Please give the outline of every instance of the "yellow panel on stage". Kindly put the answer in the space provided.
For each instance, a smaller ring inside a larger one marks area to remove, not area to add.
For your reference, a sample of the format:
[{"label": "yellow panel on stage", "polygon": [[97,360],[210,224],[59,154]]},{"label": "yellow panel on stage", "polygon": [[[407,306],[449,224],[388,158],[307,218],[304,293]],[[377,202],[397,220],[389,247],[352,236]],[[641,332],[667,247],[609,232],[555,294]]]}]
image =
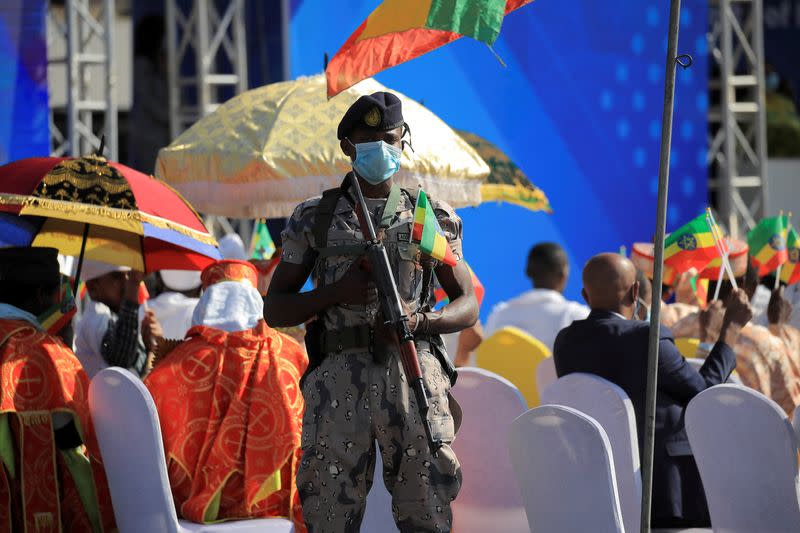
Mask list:
[{"label": "yellow panel on stage", "polygon": [[537,407],[540,403],[540,398],[536,383],[536,369],[540,362],[551,355],[549,349],[541,342],[518,328],[512,327],[507,327],[499,330],[481,344],[477,350],[477,366],[496,373],[509,380],[518,388],[525,398],[529,407]]}]

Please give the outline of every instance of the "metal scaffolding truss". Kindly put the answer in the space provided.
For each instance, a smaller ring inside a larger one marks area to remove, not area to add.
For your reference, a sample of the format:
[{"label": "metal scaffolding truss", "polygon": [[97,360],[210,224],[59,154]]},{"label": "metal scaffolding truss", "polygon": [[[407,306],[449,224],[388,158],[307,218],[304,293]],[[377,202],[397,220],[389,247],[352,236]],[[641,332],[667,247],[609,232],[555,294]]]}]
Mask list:
[{"label": "metal scaffolding truss", "polygon": [[[244,0],[192,0],[181,2],[177,0],[166,0],[166,15],[171,137],[175,137],[201,117],[212,112],[228,97],[247,90],[247,63],[245,27]],[[182,9],[182,5],[188,5],[188,10]]]},{"label": "metal scaffolding truss", "polygon": [[764,82],[764,61],[762,0],[710,0],[710,31],[708,39],[713,61],[710,83],[709,138],[708,162],[711,170],[710,190],[715,191],[720,220],[726,224],[734,237],[754,226],[757,219],[767,213],[767,163]]},{"label": "metal scaffolding truss", "polygon": [[[59,130],[54,119],[52,104],[50,110],[51,152],[55,156],[68,155],[78,156],[94,152],[101,146],[101,136],[105,136],[105,154],[115,161],[118,157],[118,144],[116,82],[114,67],[114,32],[115,0],[65,0],[63,8],[51,6],[48,12],[48,46],[51,65],[62,65],[66,70],[66,133]],[[94,114],[103,114],[104,125],[101,134],[95,131]],[[51,95],[62,87],[50,85]],[[64,55],[57,55],[59,47]]]}]

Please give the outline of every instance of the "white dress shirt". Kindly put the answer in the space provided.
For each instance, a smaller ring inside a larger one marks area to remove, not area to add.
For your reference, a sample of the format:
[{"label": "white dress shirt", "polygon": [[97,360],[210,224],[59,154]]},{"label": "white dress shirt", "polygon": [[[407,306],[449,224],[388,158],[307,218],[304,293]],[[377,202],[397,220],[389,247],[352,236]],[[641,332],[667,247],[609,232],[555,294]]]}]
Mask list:
[{"label": "white dress shirt", "polygon": [[[199,298],[190,298],[178,292],[165,292],[154,298],[147,301],[147,307],[154,312],[158,321],[161,326],[166,339],[179,340],[183,340],[187,332],[192,326],[192,316],[199,301]],[[143,312],[140,318],[140,323],[143,316]],[[143,311],[143,305],[139,308]]]},{"label": "white dress shirt", "polygon": [[590,312],[589,308],[576,302],[567,300],[561,293],[548,289],[532,289],[511,300],[496,305],[489,317],[485,328],[485,338],[489,337],[496,331],[507,326],[514,326],[526,332],[540,341],[552,351],[555,339],[560,330],[568,326],[575,320],[586,319]]}]

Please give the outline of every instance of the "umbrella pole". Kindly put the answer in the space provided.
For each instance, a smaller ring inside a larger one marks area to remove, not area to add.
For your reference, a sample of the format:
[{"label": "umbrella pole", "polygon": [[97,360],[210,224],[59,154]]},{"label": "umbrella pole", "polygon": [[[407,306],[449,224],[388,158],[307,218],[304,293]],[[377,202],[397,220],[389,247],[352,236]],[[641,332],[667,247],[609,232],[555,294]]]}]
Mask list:
[{"label": "umbrella pole", "polygon": [[642,471],[641,533],[649,533],[652,499],[653,463],[657,379],[660,330],[661,289],[663,278],[663,262],[671,143],[677,56],[677,47],[679,28],[680,0],[671,0],[667,53],[666,58],[659,173],[656,231],[654,246],[653,298],[650,321],[646,392],[645,428]]},{"label": "umbrella pole", "polygon": [[78,263],[76,271],[76,275],[74,283],[73,293],[77,299],[78,296],[78,285],[79,287],[81,273],[84,260],[85,247],[87,242],[90,224],[84,224],[84,227],[80,252]]}]

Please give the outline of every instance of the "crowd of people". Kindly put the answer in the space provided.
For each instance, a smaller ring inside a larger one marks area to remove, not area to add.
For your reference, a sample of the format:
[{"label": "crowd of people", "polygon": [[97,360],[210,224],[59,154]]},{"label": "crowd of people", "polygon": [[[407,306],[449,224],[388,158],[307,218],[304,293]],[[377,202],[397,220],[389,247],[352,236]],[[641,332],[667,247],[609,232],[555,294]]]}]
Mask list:
[{"label": "crowd of people", "polygon": [[[392,183],[408,131],[398,97],[384,91],[359,98],[342,119],[337,135],[354,168],[340,187],[300,204],[282,234],[280,261],[272,272],[257,268],[234,233],[218,241],[223,256],[200,271],[162,270],[147,276],[130,268],[85,260],[80,271],[86,294],[77,293],[78,316],[58,331],[45,331],[41,315],[62,302],[64,278],[55,248],[0,248],[0,500],[0,523],[10,531],[107,531],[114,527],[113,509],[88,406],[89,381],[106,366],[124,367],[141,379],[153,397],[160,419],[169,478],[178,516],[197,522],[272,517],[292,519],[296,531],[358,531],[372,481],[376,452],[381,454],[384,481],[393,497],[393,515],[401,531],[450,531],[453,521],[450,505],[460,490],[462,472],[451,445],[460,422],[460,409],[450,393],[458,366],[465,365],[482,340],[509,326],[524,331],[551,351],[558,376],[588,371],[619,385],[632,400],[642,449],[650,311],[655,297],[662,300],[656,431],[653,525],[657,527],[708,526],[709,516],[699,476],[683,426],[683,409],[696,394],[737,374],[743,383],[775,400],[790,415],[800,402],[800,292],[797,285],[771,290],[773,279],[759,279],[749,260],[747,244],[734,241],[730,259],[739,290],[715,271],[679,273],[671,286],[652,287],[652,246],[635,244],[631,260],[620,254],[598,254],[582,270],[584,304],[563,297],[570,271],[566,251],[556,243],[538,243],[530,251],[525,271],[533,289],[493,308],[482,331],[471,275],[462,258],[462,221],[447,203],[432,199],[430,208],[451,261],[410,241],[417,223],[415,197]],[[395,277],[397,291],[422,369],[425,399],[410,392],[395,330],[386,323],[384,301],[363,258],[361,223],[371,217]],[[682,355],[676,345],[676,338],[697,339],[696,353]],[[711,302],[691,284],[699,276],[709,279],[708,294],[719,293]],[[437,309],[432,296],[435,283],[447,294],[447,304]],[[368,213],[360,211],[353,181],[362,189]],[[683,355],[704,358],[701,369],[692,369]],[[310,276],[314,289],[301,290]]]}]

